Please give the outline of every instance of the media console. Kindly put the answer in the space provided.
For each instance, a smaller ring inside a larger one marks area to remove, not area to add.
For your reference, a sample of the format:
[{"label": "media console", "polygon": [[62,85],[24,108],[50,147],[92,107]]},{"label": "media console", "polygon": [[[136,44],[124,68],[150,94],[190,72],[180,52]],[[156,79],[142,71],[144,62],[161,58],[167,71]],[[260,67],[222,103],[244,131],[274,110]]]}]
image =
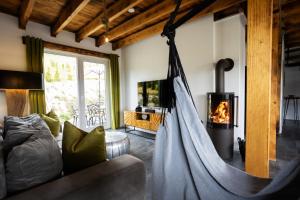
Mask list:
[{"label": "media console", "polygon": [[156,132],[158,129],[161,122],[162,115],[159,113],[140,112],[130,111],[124,111],[124,117],[125,131],[128,126],[130,126],[143,129],[152,131]]}]

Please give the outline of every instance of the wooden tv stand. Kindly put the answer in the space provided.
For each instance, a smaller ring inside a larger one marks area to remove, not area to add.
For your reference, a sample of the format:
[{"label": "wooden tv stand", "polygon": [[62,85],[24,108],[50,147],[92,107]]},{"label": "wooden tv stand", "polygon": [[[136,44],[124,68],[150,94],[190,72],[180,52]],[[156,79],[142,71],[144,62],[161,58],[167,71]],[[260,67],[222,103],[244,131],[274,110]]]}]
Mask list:
[{"label": "wooden tv stand", "polygon": [[130,126],[143,129],[152,131],[156,132],[159,128],[161,121],[162,114],[158,113],[139,112],[131,111],[124,111],[124,116],[125,132],[127,126]]}]

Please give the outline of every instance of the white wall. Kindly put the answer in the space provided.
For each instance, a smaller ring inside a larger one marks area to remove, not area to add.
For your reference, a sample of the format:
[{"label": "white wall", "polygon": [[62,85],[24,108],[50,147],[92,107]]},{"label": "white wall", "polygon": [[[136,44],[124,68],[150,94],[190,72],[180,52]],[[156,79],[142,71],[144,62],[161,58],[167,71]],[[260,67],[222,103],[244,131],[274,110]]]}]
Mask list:
[{"label": "white wall", "polygon": [[[290,95],[300,96],[300,67],[285,67],[284,70],[284,82],[283,95],[284,97]],[[290,102],[289,105],[288,112],[286,118],[289,119],[294,119],[294,107],[293,102]],[[298,104],[300,104],[300,101],[298,101]],[[298,112],[299,114],[299,109]]]},{"label": "white wall", "polygon": [[[214,69],[214,64],[218,59],[229,57],[234,59],[235,63],[234,69],[226,75],[226,81],[225,86],[226,92],[234,92],[240,96],[240,102],[244,101],[244,88],[245,44],[245,29],[240,19],[240,15],[225,19],[215,23],[212,16],[208,16],[196,21],[184,25],[177,30],[176,35],[176,41],[178,49],[190,87],[200,117],[206,124],[207,110],[207,101],[206,96],[207,92],[215,92]],[[142,81],[162,79],[166,78],[168,66],[168,47],[166,43],[166,38],[162,38],[159,34],[155,36],[147,39],[127,47],[122,50],[124,60],[125,70],[125,109],[133,111],[138,104],[137,87],[137,82]],[[240,121],[240,126],[235,132],[236,137],[238,136],[243,137],[244,104],[240,103],[239,117]]]},{"label": "white wall", "polygon": [[[213,19],[212,15],[199,20],[186,24],[177,30],[176,35],[176,41],[178,49],[190,87],[197,108],[201,119],[206,122],[206,93],[213,90]],[[125,91],[126,95],[125,104],[125,109],[132,110],[138,105],[137,92],[137,82],[151,80],[165,79],[167,75],[168,65],[168,46],[166,43],[166,38],[162,38],[159,34],[155,36],[147,39],[127,47],[123,51],[123,56],[125,60],[125,80],[126,84]]]},{"label": "white wall", "polygon": [[[26,55],[25,46],[22,42],[22,36],[28,35],[36,37],[41,38],[46,41],[87,49],[96,51],[109,53],[113,53],[117,54],[121,56],[121,50],[115,51],[111,51],[111,44],[107,44],[98,48],[95,45],[95,40],[90,38],[86,39],[79,43],[75,42],[75,34],[65,31],[61,33],[56,37],[51,37],[50,32],[50,27],[36,23],[28,22],[26,30],[18,29],[18,20],[16,17],[0,13],[0,55],[0,69],[20,71],[26,71]],[[6,103],[5,98],[3,92],[0,92],[0,123],[7,112]],[[120,64],[120,73],[124,75],[122,64],[122,57],[119,58]],[[124,77],[125,76],[121,75],[121,85],[124,85]],[[124,105],[124,101],[121,99],[121,110],[123,110]],[[123,96],[124,92],[123,87],[121,87],[121,97]]]}]

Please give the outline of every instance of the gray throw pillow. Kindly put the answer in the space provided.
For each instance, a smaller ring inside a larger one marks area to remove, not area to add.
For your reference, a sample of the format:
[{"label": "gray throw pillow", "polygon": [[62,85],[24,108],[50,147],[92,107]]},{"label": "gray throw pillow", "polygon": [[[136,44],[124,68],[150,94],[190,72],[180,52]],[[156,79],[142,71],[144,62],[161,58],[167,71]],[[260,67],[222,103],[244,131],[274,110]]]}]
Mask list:
[{"label": "gray throw pillow", "polygon": [[0,137],[0,199],[4,198],[6,195],[6,188],[5,171],[4,163],[3,148],[3,139],[1,135]]},{"label": "gray throw pillow", "polygon": [[[11,149],[7,152],[6,167],[6,184],[8,193],[14,193],[49,181],[61,175],[62,167],[62,159],[60,150],[48,127],[42,119],[38,115],[34,114],[24,118],[11,117],[6,119],[6,135],[3,142]],[[27,136],[23,136],[24,133]],[[21,139],[18,138],[19,135]]]}]

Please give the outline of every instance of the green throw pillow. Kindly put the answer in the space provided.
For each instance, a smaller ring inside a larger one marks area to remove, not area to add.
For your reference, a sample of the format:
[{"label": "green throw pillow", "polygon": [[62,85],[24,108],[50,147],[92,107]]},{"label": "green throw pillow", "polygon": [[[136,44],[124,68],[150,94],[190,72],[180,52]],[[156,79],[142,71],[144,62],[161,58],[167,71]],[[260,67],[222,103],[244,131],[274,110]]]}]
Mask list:
[{"label": "green throw pillow", "polygon": [[43,120],[45,121],[49,128],[53,136],[54,135],[56,137],[58,136],[60,129],[60,122],[58,117],[52,109],[48,114],[45,115],[43,114],[40,115]]},{"label": "green throw pillow", "polygon": [[105,137],[105,133],[103,127],[98,127],[94,129],[89,133],[81,130],[69,122],[67,120],[64,124],[63,136],[62,145],[62,152],[64,172],[66,174],[72,173],[79,170],[86,168],[104,161],[106,160],[106,152]]}]

